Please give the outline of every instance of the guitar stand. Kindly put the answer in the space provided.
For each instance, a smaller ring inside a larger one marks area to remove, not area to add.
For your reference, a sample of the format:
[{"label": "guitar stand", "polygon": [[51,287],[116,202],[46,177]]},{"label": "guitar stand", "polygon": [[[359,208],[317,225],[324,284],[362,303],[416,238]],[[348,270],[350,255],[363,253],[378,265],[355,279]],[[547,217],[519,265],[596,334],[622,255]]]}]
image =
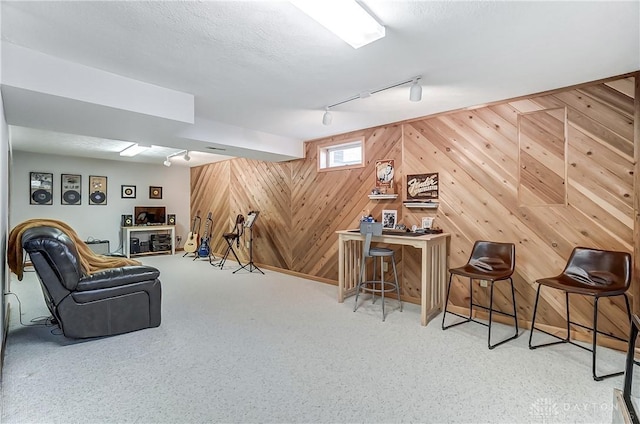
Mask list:
[{"label": "guitar stand", "polygon": [[233,272],[234,274],[240,270],[245,269],[249,272],[253,272],[255,270],[259,271],[260,273],[264,275],[264,272],[258,268],[255,264],[253,260],[253,225],[259,213],[258,211],[252,211],[248,213],[248,221],[246,226],[249,230],[249,256],[250,260],[247,264],[243,265],[238,260],[238,263],[242,266]]},{"label": "guitar stand", "polygon": [[193,253],[196,255],[194,256],[193,261],[194,261],[197,259],[204,258],[208,257],[209,263],[213,265],[211,261],[215,260],[215,256],[210,253],[209,254],[208,256],[201,256],[197,251]]}]

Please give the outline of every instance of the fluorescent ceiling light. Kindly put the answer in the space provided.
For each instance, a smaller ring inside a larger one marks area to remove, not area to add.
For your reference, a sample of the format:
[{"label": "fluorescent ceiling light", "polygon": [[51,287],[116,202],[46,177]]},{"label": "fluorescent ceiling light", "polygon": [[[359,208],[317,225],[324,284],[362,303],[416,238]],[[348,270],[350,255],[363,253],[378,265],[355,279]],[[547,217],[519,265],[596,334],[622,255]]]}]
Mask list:
[{"label": "fluorescent ceiling light", "polygon": [[150,148],[149,146],[140,145],[136,143],[134,143],[120,152],[120,156],[132,157]]},{"label": "fluorescent ceiling light", "polygon": [[385,27],[381,25],[370,15],[354,0],[290,0],[291,3],[329,30],[356,49],[384,37],[385,35]]}]

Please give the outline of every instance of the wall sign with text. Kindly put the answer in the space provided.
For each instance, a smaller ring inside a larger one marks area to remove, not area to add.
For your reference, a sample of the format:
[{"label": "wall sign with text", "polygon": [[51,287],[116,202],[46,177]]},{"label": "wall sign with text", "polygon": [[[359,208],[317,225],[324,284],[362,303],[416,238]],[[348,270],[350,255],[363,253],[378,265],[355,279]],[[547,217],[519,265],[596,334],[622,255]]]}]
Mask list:
[{"label": "wall sign with text", "polygon": [[439,180],[438,173],[431,173],[427,174],[421,174],[407,175],[407,200],[412,201],[423,201],[437,199],[439,195]]}]

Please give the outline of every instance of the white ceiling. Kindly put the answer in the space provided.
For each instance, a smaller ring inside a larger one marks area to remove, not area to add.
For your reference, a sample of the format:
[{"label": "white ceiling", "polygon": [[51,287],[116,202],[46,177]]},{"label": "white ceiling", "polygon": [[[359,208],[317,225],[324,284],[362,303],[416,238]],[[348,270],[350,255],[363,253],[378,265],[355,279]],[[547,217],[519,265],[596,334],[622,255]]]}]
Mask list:
[{"label": "white ceiling", "polygon": [[[362,4],[386,27],[386,38],[355,50],[285,1],[174,1],[170,2],[116,1],[1,1],[1,40],[55,57],[195,96],[195,119],[240,128],[243,132],[273,135],[292,143],[543,91],[628,73],[640,69],[640,1],[492,2],[362,0]],[[91,140],[87,135],[97,135],[100,115],[85,119],[84,125],[97,128],[73,137],[79,128],[48,125],[36,112],[18,106],[16,96],[6,95],[3,87],[4,104],[8,122],[26,128],[12,128],[13,149],[70,154],[117,159],[124,141]],[[362,93],[391,85],[422,74],[423,98],[419,103],[409,102],[408,84],[335,107],[332,126],[321,125],[324,107]],[[207,142],[187,141],[167,130],[161,143],[173,152],[183,148],[207,151]],[[274,160],[281,159],[278,143],[262,143],[246,156]],[[157,129],[141,123],[135,134],[157,136]],[[225,154],[245,156],[245,150],[234,149],[231,142]],[[142,155],[134,160],[155,161],[167,154],[164,150],[151,159]],[[202,158],[205,163],[227,156]],[[248,136],[245,147],[255,142]],[[214,145],[225,149],[224,141]],[[206,139],[215,141],[215,133]]]}]

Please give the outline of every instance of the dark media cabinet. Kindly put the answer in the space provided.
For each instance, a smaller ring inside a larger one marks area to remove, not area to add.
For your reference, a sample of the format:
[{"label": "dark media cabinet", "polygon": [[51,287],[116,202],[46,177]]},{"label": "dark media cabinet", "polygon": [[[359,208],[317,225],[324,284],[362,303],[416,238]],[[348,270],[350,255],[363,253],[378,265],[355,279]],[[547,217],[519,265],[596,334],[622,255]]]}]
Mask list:
[{"label": "dark media cabinet", "polygon": [[175,254],[175,225],[141,225],[139,226],[133,226],[121,227],[124,253],[126,257],[161,254]]}]

